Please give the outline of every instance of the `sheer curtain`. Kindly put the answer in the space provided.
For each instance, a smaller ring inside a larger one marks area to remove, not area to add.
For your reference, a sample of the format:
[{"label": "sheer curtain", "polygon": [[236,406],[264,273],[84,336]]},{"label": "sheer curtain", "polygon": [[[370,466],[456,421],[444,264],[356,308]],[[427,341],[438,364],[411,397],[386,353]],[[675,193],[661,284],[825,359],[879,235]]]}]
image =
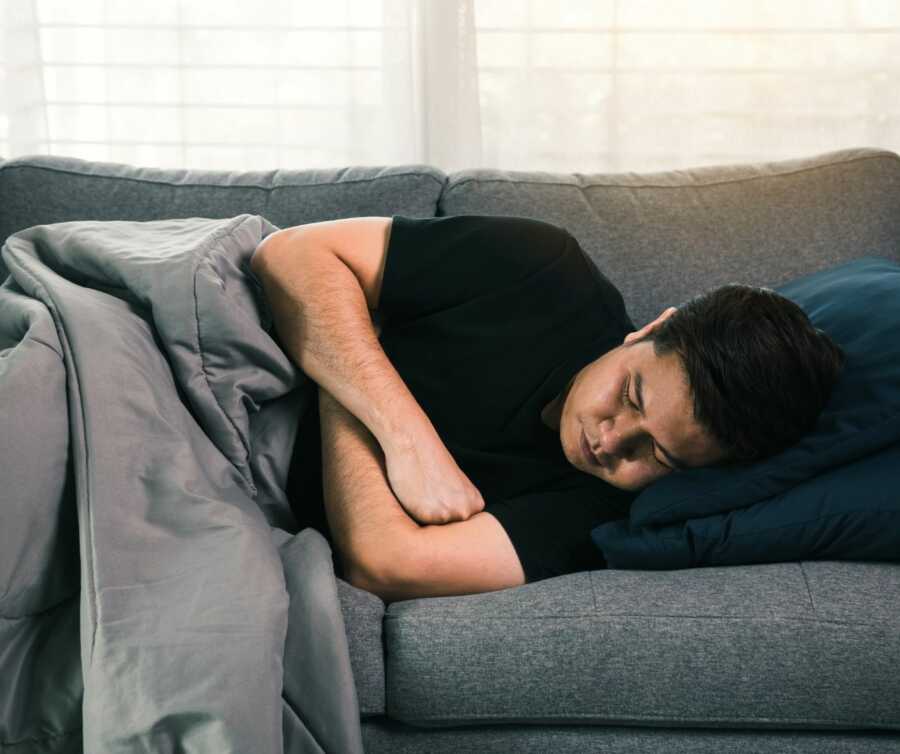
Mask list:
[{"label": "sheer curtain", "polygon": [[283,0],[156,0],[152,3],[111,0],[0,0],[0,157],[53,154],[150,166],[240,170],[424,163],[449,171],[474,167],[575,172],[639,171],[791,157],[847,147],[869,146],[900,150],[900,3],[895,0],[759,0],[737,3],[708,0],[337,0],[326,3]]}]

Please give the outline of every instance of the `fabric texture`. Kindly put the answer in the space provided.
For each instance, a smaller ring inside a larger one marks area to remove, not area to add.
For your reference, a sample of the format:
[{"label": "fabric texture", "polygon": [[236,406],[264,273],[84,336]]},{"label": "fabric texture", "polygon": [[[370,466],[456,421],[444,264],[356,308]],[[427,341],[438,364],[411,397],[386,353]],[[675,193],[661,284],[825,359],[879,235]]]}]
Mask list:
[{"label": "fabric texture", "polygon": [[846,350],[847,362],[815,429],[794,446],[773,457],[745,467],[701,468],[663,478],[642,492],[634,502],[629,521],[597,527],[591,537],[613,567],[666,568],[719,564],[756,563],[805,558],[900,560],[900,476],[900,375],[900,264],[886,259],[866,257],[798,279],[779,287],[778,291],[801,306],[813,322]]},{"label": "fabric texture", "polygon": [[[140,167],[128,164],[85,160],[70,157],[33,155],[0,163],[0,243],[13,232],[35,225],[82,220],[155,220],[196,217],[229,218],[245,213],[260,215],[279,228],[331,218],[366,216],[386,216],[400,207],[411,216],[433,216],[447,175],[428,165],[348,166],[329,168],[235,172],[214,170]],[[0,261],[0,280],[6,276]]]},{"label": "fabric texture", "polygon": [[900,156],[888,150],[857,148],[774,161],[694,167],[653,173],[619,172],[550,173],[543,171],[465,170],[449,175],[435,214],[530,214],[566,228],[621,293],[629,316],[641,328],[667,308],[711,288],[732,282],[773,287],[820,269],[869,254],[900,260]]},{"label": "fabric texture", "polygon": [[252,251],[275,226],[260,216],[242,215],[227,219],[189,218],[145,222],[84,221],[34,226],[9,236],[1,251],[9,275],[0,287],[0,395],[7,410],[0,412],[4,476],[14,462],[19,489],[0,506],[0,604],[3,638],[23,649],[0,654],[6,743],[69,737],[91,754],[127,750],[252,752],[362,751],[358,707],[328,544],[312,529],[298,533],[284,491],[290,444],[305,397],[313,386],[265,332],[266,311],[247,264]]},{"label": "fabric texture", "polygon": [[900,748],[900,735],[883,732],[782,730],[778,731],[669,728],[565,723],[555,724],[513,723],[442,728],[419,728],[381,719],[362,722],[363,740],[367,754],[456,754],[476,751],[480,754],[547,754],[582,754],[587,751],[622,754],[740,754],[767,752],[778,754],[895,754]]},{"label": "fabric texture", "polygon": [[[391,718],[422,728],[481,726],[578,724],[638,728],[769,729],[886,729],[900,734],[900,615],[895,608],[900,590],[900,570],[871,563],[822,561],[659,571],[603,569],[543,581],[493,593],[391,603],[384,618],[388,713]],[[594,743],[589,751],[603,751]]]},{"label": "fabric texture", "polygon": [[[528,581],[605,566],[588,539],[591,528],[600,522],[624,517],[633,496],[573,467],[564,455],[557,431],[542,424],[540,412],[579,369],[620,343],[632,327],[616,287],[592,265],[569,233],[552,224],[524,217],[469,215],[421,219],[394,215],[380,300],[381,346],[461,468],[481,492],[488,511],[501,522],[520,558]],[[321,464],[311,410],[303,420],[288,487],[299,524],[315,526],[328,536],[321,498]]]}]

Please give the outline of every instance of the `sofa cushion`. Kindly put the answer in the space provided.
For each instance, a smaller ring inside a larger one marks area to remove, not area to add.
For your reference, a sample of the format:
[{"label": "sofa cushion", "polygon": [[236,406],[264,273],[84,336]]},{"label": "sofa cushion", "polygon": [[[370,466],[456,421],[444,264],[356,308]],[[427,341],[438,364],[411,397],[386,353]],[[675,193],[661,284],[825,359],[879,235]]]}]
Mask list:
[{"label": "sofa cushion", "polygon": [[17,157],[0,165],[0,244],[15,231],[34,225],[77,220],[148,220],[193,217],[225,218],[246,213],[260,215],[280,227],[343,217],[364,216],[388,216],[398,213],[421,217],[433,217],[445,178],[445,173],[428,165],[357,166],[328,169],[244,171],[144,168],[121,163],[92,161],[54,155]]},{"label": "sofa cushion", "polygon": [[385,708],[384,660],[382,638],[382,626],[385,606],[383,601],[374,594],[354,586],[340,578],[336,578],[337,589],[348,642],[348,648],[360,712],[362,717],[384,715]]},{"label": "sofa cushion", "polygon": [[733,281],[771,287],[801,275],[867,254],[900,260],[900,155],[884,149],[858,148],[839,150],[790,160],[696,167],[653,173],[567,173],[474,169],[451,173],[438,207],[438,215],[474,213],[520,215],[548,221],[569,230],[598,267],[621,290],[630,317],[639,328],[666,308],[705,290]]},{"label": "sofa cushion", "polygon": [[389,604],[385,616],[387,714],[405,723],[424,726],[528,722],[724,728],[900,729],[900,613],[900,565],[820,561],[734,567],[657,571],[600,570],[567,575],[493,593],[403,601]]}]

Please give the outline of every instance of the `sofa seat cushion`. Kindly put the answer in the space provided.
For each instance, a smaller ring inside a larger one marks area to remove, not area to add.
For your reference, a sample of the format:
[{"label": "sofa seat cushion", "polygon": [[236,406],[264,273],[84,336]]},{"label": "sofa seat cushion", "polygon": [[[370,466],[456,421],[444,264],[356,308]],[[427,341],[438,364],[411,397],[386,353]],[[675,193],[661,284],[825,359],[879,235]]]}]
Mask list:
[{"label": "sofa seat cushion", "polygon": [[814,561],[662,571],[606,570],[575,573],[493,593],[395,602],[385,612],[386,707],[388,716],[410,725],[431,726],[524,722],[735,728],[900,729],[900,613],[900,565],[891,563]]},{"label": "sofa seat cushion", "polygon": [[384,656],[382,638],[382,628],[385,605],[380,598],[367,591],[358,588],[337,577],[337,591],[348,642],[348,648],[361,717],[384,715],[385,709]]}]

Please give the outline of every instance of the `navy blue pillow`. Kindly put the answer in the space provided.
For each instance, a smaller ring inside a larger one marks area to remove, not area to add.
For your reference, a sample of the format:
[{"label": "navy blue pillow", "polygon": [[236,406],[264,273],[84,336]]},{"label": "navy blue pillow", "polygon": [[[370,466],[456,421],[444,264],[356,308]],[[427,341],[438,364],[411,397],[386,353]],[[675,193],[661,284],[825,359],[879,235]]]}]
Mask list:
[{"label": "navy blue pillow", "polygon": [[[661,525],[740,508],[782,493],[824,471],[863,457],[900,440],[900,264],[884,258],[865,257],[785,283],[774,290],[797,303],[807,314],[814,325],[823,330],[844,349],[848,360],[814,429],[797,444],[768,459],[745,467],[701,468],[665,476],[642,491],[631,505],[630,522],[633,526]],[[900,489],[900,473],[894,481]]]},{"label": "navy blue pillow", "polygon": [[635,527],[626,520],[613,521],[594,528],[591,535],[593,543],[601,550],[609,568],[636,569],[675,569],[708,566],[722,566],[818,559],[847,560],[900,561],[900,445],[895,445],[871,456],[822,474],[784,493],[741,509],[663,526]]},{"label": "navy blue pillow", "polygon": [[590,535],[611,568],[676,568],[770,562],[805,559],[882,560],[900,561],[900,304],[900,265],[885,258],[865,257],[787,283],[776,290],[802,306],[814,324],[829,334],[847,353],[847,363],[814,430],[786,452],[744,468],[696,469],[662,478],[642,492],[633,502],[629,520],[599,525]]}]

